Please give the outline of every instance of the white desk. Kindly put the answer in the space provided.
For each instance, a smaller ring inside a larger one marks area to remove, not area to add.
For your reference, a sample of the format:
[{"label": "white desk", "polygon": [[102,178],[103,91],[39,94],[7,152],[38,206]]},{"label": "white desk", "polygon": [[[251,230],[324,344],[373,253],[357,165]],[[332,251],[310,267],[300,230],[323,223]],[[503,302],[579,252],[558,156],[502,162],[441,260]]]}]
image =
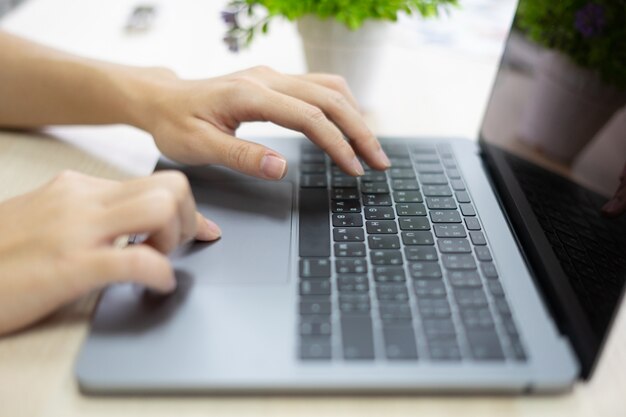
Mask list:
[{"label": "white desk", "polygon": [[[407,415],[448,416],[465,415],[488,416],[626,416],[626,311],[621,313],[592,383],[577,385],[571,394],[554,397],[461,397],[443,398],[427,396],[367,397],[309,397],[289,396],[136,398],[90,398],[79,394],[73,375],[73,361],[88,328],[88,319],[93,307],[93,297],[87,297],[31,329],[0,341],[0,416],[206,416],[311,415],[400,416]],[[218,15],[221,2],[209,0],[159,0],[160,12],[154,31],[143,35],[127,35],[122,30],[133,0],[31,0],[1,23],[3,27],[21,35],[80,54],[132,64],[169,66],[185,77],[207,77],[264,63],[286,72],[301,72],[305,68],[295,29],[288,23],[275,24],[269,37],[258,39],[252,49],[237,55],[228,54],[221,42],[223,28]],[[474,136],[478,128],[497,62],[497,54],[448,53],[445,49],[410,40],[410,27],[406,25],[404,35],[390,49],[381,79],[377,86],[381,105],[369,119],[379,134],[401,135]],[[49,128],[49,135],[0,133],[0,200],[24,192],[42,183],[63,168],[71,168],[91,174],[114,178],[122,178],[150,173],[158,153],[146,134],[126,126],[100,127]],[[287,135],[291,133],[270,125],[251,124],[240,129],[240,136]]]}]

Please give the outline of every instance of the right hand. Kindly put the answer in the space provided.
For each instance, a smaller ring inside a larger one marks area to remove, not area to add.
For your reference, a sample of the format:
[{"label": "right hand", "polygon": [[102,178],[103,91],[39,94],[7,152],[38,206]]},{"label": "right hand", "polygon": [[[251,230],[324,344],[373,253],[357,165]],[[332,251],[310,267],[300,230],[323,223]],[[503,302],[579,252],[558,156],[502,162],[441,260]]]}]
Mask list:
[{"label": "right hand", "polygon": [[[206,241],[218,239],[221,233],[218,227],[197,212],[187,179],[179,172],[163,172],[150,177],[121,182],[93,178],[71,172],[65,172],[39,189],[0,204],[0,325],[0,334],[11,332],[43,317],[62,305],[82,295],[111,283],[131,280],[161,292],[168,292],[174,289],[176,283],[172,267],[165,255],[180,244],[193,238]],[[122,249],[114,246],[114,241],[122,235],[148,233],[147,241]]]}]

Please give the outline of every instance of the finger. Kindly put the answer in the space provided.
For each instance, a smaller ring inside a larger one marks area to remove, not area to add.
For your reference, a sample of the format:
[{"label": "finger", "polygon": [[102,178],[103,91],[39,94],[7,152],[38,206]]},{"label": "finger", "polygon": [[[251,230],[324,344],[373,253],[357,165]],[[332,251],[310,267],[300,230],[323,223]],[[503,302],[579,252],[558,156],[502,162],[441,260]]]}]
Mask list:
[{"label": "finger", "polygon": [[613,198],[606,203],[602,208],[603,214],[608,217],[616,217],[626,212],[626,181],[622,181],[620,187],[617,191]]},{"label": "finger", "polygon": [[202,241],[211,241],[216,240],[220,238],[222,233],[218,225],[212,221],[204,217],[201,213],[197,212],[196,215],[197,230],[195,238]]},{"label": "finger", "polygon": [[176,203],[179,218],[181,226],[180,242],[191,240],[196,234],[197,230],[196,217],[195,218],[196,207],[189,183],[185,175],[177,171],[162,171],[153,175],[128,181],[121,183],[116,187],[105,194],[104,199],[105,204],[109,205],[120,204],[136,196],[151,190],[160,188],[167,192],[170,192]]},{"label": "finger", "polygon": [[348,143],[339,129],[327,118],[322,110],[315,106],[293,97],[272,90],[255,82],[247,82],[237,88],[239,95],[236,99],[236,111],[241,117],[241,121],[269,121],[290,129],[300,131],[330,155],[333,160],[346,172],[352,175],[363,175],[364,171],[353,149]]},{"label": "finger", "polygon": [[272,88],[284,94],[289,95],[311,104],[321,109],[341,130],[349,139],[351,143],[369,166],[381,170],[386,169],[390,166],[390,162],[377,139],[365,123],[360,113],[352,107],[347,97],[341,92],[291,76],[278,76],[269,84]]},{"label": "finger", "polygon": [[359,106],[357,101],[344,78],[340,76],[332,74],[316,73],[311,73],[307,74],[303,74],[295,75],[295,77],[306,81],[315,83],[334,90],[344,95],[355,110],[359,111]]},{"label": "finger", "polygon": [[[168,253],[183,241],[181,234],[181,223],[179,216],[178,205],[171,192],[164,189],[154,188],[129,198],[111,207],[104,213],[99,221],[99,228],[102,232],[102,238],[106,241],[111,241],[121,235],[132,234],[148,234],[148,242],[163,253]],[[192,218],[194,226],[194,236],[195,234],[195,210]]]},{"label": "finger", "polygon": [[78,287],[79,292],[84,292],[118,282],[136,282],[161,292],[169,292],[175,288],[176,283],[173,271],[167,257],[150,247],[143,245],[133,245],[123,249],[111,248],[98,249],[82,257],[79,266],[80,274],[76,274],[76,281],[74,285]]}]

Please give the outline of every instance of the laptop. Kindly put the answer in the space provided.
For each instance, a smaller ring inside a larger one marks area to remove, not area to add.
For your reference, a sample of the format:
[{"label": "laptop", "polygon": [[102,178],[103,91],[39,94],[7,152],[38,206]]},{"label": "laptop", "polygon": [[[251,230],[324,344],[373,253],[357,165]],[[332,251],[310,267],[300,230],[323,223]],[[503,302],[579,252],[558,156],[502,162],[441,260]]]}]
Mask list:
[{"label": "laptop", "polygon": [[[386,172],[368,170],[359,180],[345,175],[306,138],[268,139],[263,142],[288,158],[291,171],[282,182],[261,181],[218,167],[181,167],[163,160],[156,169],[180,169],[188,175],[200,212],[220,224],[224,237],[214,243],[190,243],[170,255],[179,283],[175,293],[162,297],[131,283],[114,285],[103,292],[94,315],[91,329],[77,360],[75,372],[82,392],[97,394],[134,393],[363,392],[459,392],[546,393],[568,391],[577,380],[590,378],[623,296],[626,273],[626,219],[605,219],[599,211],[608,198],[557,174],[499,144],[510,143],[523,150],[536,146],[547,123],[550,143],[559,143],[558,129],[593,114],[597,127],[585,129],[586,139],[599,135],[602,126],[610,123],[610,112],[600,124],[593,102],[582,112],[564,114],[568,106],[554,104],[550,111],[536,112],[539,103],[558,103],[558,89],[542,88],[542,59],[548,50],[528,37],[547,27],[530,29],[523,13],[530,0],[522,0],[501,62],[478,142],[460,139],[380,138],[393,166]],[[551,71],[552,81],[571,80],[567,71]],[[577,35],[583,49],[589,37]]]}]

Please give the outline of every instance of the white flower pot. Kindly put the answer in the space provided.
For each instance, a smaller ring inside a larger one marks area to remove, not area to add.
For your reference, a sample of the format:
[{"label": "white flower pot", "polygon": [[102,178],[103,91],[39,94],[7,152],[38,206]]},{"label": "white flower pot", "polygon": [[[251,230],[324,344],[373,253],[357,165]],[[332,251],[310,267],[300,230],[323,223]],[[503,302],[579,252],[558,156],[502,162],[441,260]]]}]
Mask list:
[{"label": "white flower pot", "polygon": [[373,96],[374,87],[378,76],[392,22],[367,20],[359,30],[352,31],[332,18],[321,20],[312,15],[301,18],[297,23],[299,32],[301,36],[307,64],[308,72],[320,72],[337,74],[343,76],[349,85],[362,110],[371,110],[377,104]]},{"label": "white flower pot", "polygon": [[519,132],[519,136],[521,140],[537,148],[555,160],[569,164],[608,121],[615,112],[626,103],[626,93],[604,83],[596,73],[578,66],[562,53],[553,51],[545,51],[540,59],[536,68],[535,80],[530,98],[523,112]]}]

